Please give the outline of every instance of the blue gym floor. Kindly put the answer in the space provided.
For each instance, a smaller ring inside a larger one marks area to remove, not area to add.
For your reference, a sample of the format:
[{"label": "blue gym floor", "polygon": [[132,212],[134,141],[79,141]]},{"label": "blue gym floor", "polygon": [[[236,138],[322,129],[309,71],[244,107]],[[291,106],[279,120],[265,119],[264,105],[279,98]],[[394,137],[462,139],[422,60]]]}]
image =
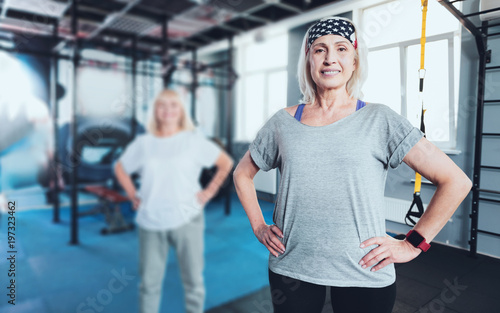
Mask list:
[{"label": "blue gym floor", "polygon": [[[0,283],[0,312],[31,313],[80,312],[84,313],[99,312],[121,312],[125,313],[138,311],[138,237],[136,230],[122,233],[103,236],[100,231],[106,224],[101,216],[80,217],[79,222],[80,245],[69,245],[70,221],[69,208],[61,208],[61,223],[55,225],[52,221],[52,210],[40,210],[18,211],[16,215],[16,306],[10,305],[6,296],[8,263],[7,258],[7,214],[2,214],[1,218]],[[228,216],[224,216],[223,199],[209,203],[205,209],[205,262],[206,306],[207,310],[258,291],[267,285],[267,250],[254,236],[244,211],[236,196],[232,197],[232,213]],[[161,312],[184,312],[183,293],[175,253],[171,250],[168,261]],[[260,201],[266,220],[271,223],[273,203]],[[131,211],[127,204],[122,210],[126,213]],[[80,207],[81,211],[89,209],[89,205]],[[130,220],[134,217],[129,213],[126,218]],[[18,199],[19,203],[23,203],[24,199]]]},{"label": "blue gym floor", "polygon": [[[1,214],[0,241],[0,312],[25,313],[93,313],[133,313],[138,311],[138,238],[136,230],[123,233],[104,236],[100,235],[101,228],[105,226],[102,216],[91,216],[79,218],[80,245],[69,245],[69,211],[67,207],[61,210],[61,224],[52,224],[52,210],[44,209],[16,212],[16,306],[7,305],[8,280],[7,214]],[[500,313],[500,260],[481,255],[476,258],[469,257],[467,251],[434,243],[431,249],[411,262],[396,265],[397,279],[397,298],[393,313],[414,313],[433,312],[456,313]],[[206,309],[208,313],[272,313],[270,294],[267,277],[267,250],[255,239],[243,209],[233,193],[231,215],[225,216],[223,212],[223,199],[209,203],[206,208],[205,259]],[[183,295],[175,253],[171,251],[165,280],[161,312],[184,313]],[[21,207],[35,208],[43,202],[43,196],[19,193],[10,195],[10,200],[17,200]],[[273,204],[265,201],[259,201],[267,222],[271,223]],[[123,210],[129,220],[134,218],[129,206],[125,205]],[[332,313],[328,296],[322,313]],[[92,201],[91,197],[83,195],[79,198],[85,203]],[[89,210],[91,204],[81,205],[80,211]],[[63,202],[68,203],[67,197],[62,197]]]}]

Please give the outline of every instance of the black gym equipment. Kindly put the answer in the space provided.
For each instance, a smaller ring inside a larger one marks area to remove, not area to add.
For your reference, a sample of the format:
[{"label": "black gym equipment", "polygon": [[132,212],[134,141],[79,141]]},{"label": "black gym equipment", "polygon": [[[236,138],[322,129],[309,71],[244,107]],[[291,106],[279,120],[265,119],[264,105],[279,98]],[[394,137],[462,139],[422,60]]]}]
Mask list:
[{"label": "black gym equipment", "polygon": [[500,170],[500,166],[485,165],[482,161],[482,142],[484,137],[496,138],[500,138],[500,133],[492,133],[484,132],[483,126],[484,112],[484,108],[485,104],[491,104],[500,103],[500,99],[485,99],[485,93],[487,82],[485,78],[487,72],[500,69],[500,66],[486,66],[491,62],[492,56],[492,50],[488,50],[488,42],[489,38],[500,36],[500,32],[496,32],[492,31],[494,27],[500,26],[500,23],[496,23],[492,21],[482,21],[480,26],[476,26],[472,19],[487,13],[500,12],[500,7],[472,13],[465,15],[452,5],[456,1],[438,0],[465,28],[469,32],[474,36],[479,57],[476,122],[474,156],[474,168],[472,194],[472,211],[469,216],[471,220],[469,246],[470,244],[470,255],[477,258],[478,235],[483,234],[495,237],[500,237],[500,232],[493,232],[480,228],[479,223],[479,204],[484,202],[496,205],[500,205],[500,200],[494,197],[500,195],[500,190],[485,189],[480,187],[480,182],[481,172],[485,169],[492,170],[498,174]]},{"label": "black gym equipment", "polygon": [[[145,132],[144,127],[130,118],[105,117],[99,118],[93,117],[79,116],[76,137],[69,132],[72,127],[69,123],[62,126],[58,132],[58,165],[64,181],[69,182],[75,173],[78,178],[76,191],[89,193],[97,197],[99,203],[88,211],[83,212],[77,211],[77,217],[87,216],[97,214],[103,214],[108,226],[102,229],[101,234],[114,233],[133,229],[133,224],[126,222],[120,207],[120,203],[127,202],[127,198],[118,194],[118,186],[114,174],[113,166],[125,148],[135,136]],[[53,195],[50,199],[55,199],[59,196]],[[135,127],[131,127],[134,123]]]},{"label": "black gym equipment", "polygon": [[[73,136],[70,132],[71,126],[69,123],[62,126],[59,131],[59,136],[60,140],[58,148],[59,164],[63,170],[63,177],[65,181],[69,181],[74,169],[78,170],[78,183],[102,183],[114,178],[113,165],[129,142],[137,135],[145,132],[144,127],[136,122],[134,124],[130,118],[122,118],[110,117],[98,118],[81,116],[77,118],[78,122],[76,138],[76,142],[73,142]],[[132,124],[136,125],[136,132],[132,133]],[[76,150],[72,149],[76,146]]]}]

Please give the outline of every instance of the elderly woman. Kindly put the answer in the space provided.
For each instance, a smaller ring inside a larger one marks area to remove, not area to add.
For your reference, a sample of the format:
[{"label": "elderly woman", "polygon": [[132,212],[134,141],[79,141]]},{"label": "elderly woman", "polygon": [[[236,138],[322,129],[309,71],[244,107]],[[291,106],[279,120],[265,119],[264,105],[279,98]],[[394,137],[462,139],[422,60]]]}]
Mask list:
[{"label": "elderly woman", "polygon": [[[163,90],[154,101],[153,115],[149,125],[149,133],[138,137],[128,146],[115,168],[116,176],[133,203],[133,207],[138,211],[136,219],[139,229],[140,263],[140,313],[159,313],[162,285],[170,245],[175,248],[185,293],[186,313],[203,313],[205,290],[203,280],[203,244],[204,222],[203,207],[217,192],[232,168],[234,162],[225,152],[194,129],[193,123],[186,113],[178,94],[171,90]],[[217,172],[205,189],[202,189],[198,181],[203,167],[211,167],[214,163],[217,167]],[[138,194],[129,176],[135,172],[139,172],[141,176],[141,188]]]},{"label": "elderly woman", "polygon": [[[269,279],[275,312],[321,312],[324,303],[326,286],[330,286],[334,313],[358,312],[390,313],[394,304],[396,293],[394,263],[408,262],[420,254],[440,231],[470,190],[471,183],[467,176],[442,152],[423,137],[423,133],[408,121],[384,105],[364,102],[359,99],[366,66],[366,57],[355,26],[347,19],[329,16],[312,25],[305,35],[299,58],[298,78],[303,97],[302,104],[280,110],[269,119],[259,132],[233,174],[237,193],[249,219],[255,235],[269,250]],[[405,240],[399,240],[386,236],[384,212],[384,189],[388,167],[397,168],[403,161],[436,185],[437,189],[425,213]],[[279,167],[281,179],[273,216],[274,225],[266,225],[257,200],[253,178],[260,169],[266,171]]]}]

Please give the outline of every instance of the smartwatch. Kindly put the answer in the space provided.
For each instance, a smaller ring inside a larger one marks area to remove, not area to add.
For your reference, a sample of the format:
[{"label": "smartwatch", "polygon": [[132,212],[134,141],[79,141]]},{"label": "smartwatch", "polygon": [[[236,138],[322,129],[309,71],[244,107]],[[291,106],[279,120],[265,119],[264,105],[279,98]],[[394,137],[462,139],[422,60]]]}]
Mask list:
[{"label": "smartwatch", "polygon": [[414,230],[410,230],[407,234],[406,236],[406,240],[415,247],[420,249],[424,252],[425,252],[430,248],[430,244],[428,244],[425,240],[425,239],[421,234]]}]

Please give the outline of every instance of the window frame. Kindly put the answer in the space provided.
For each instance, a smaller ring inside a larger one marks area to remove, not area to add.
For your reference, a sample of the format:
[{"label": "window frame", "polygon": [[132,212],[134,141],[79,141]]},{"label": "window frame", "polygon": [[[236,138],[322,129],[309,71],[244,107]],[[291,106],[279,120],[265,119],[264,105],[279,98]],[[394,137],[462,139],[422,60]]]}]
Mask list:
[{"label": "window frame", "polygon": [[[437,147],[443,150],[455,150],[457,146],[457,134],[458,104],[455,91],[459,78],[455,79],[455,39],[458,38],[457,42],[460,46],[461,33],[459,27],[456,31],[448,32],[426,37],[426,43],[444,40],[448,40],[448,78],[449,82],[448,99],[449,101],[448,106],[450,119],[449,126],[449,141],[432,141]],[[408,118],[407,102],[408,98],[407,93],[407,47],[420,44],[420,38],[389,44],[367,48],[368,52],[385,50],[392,48],[398,48],[400,56],[401,104],[401,115]],[[423,107],[426,108],[425,102]]]}]

